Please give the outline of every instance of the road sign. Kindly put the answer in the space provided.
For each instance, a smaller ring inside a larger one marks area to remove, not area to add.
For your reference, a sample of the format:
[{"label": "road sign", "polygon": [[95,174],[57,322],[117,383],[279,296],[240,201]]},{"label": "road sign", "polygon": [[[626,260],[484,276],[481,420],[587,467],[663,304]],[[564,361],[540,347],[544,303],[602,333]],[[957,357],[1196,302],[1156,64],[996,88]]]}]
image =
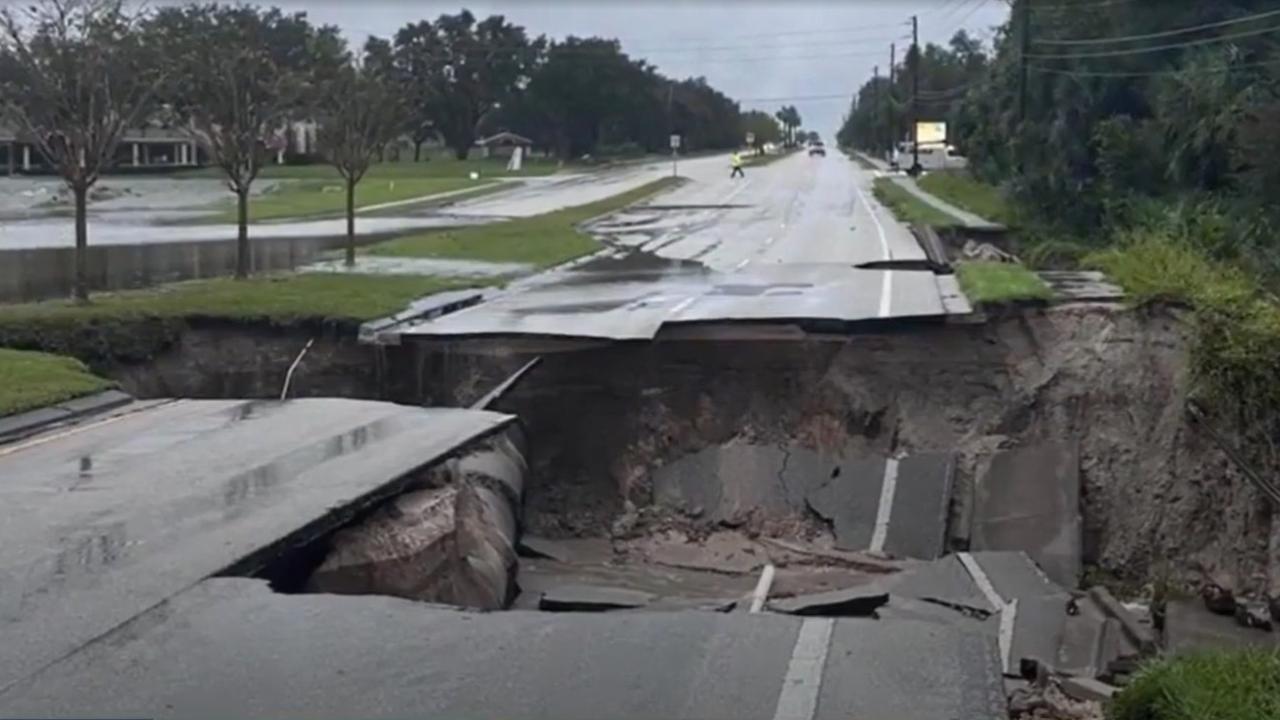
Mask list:
[{"label": "road sign", "polygon": [[670,145],[671,149],[675,150],[680,148],[681,144],[681,136],[678,134],[672,134],[670,137]]},{"label": "road sign", "polygon": [[746,144],[749,146],[754,145],[755,141],[755,136],[753,132],[746,132]]}]

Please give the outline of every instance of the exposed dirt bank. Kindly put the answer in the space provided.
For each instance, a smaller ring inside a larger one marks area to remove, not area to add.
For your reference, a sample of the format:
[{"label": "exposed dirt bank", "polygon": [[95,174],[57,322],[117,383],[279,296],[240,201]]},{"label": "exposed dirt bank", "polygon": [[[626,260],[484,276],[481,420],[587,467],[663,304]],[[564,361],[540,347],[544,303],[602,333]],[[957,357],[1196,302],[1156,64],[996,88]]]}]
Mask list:
[{"label": "exposed dirt bank", "polygon": [[726,342],[661,340],[644,344],[517,344],[492,340],[428,345],[402,353],[392,377],[408,383],[396,395],[447,404],[469,402],[535,354],[545,360],[498,408],[521,415],[530,431],[535,463],[526,501],[526,523],[532,532],[553,536],[604,535],[619,519],[644,518],[653,498],[652,475],[657,468],[706,447],[731,442],[801,446],[819,450],[850,448],[870,454],[958,452],[952,540],[963,544],[972,486],[995,450],[1046,440],[1079,440],[1086,562],[1133,588],[1167,579],[1191,588],[1209,578],[1245,593],[1263,593],[1270,578],[1280,577],[1280,555],[1270,541],[1273,522],[1265,502],[1212,443],[1187,422],[1184,401],[1188,338],[1175,312],[1140,313],[1108,305],[1081,305],[1013,313],[984,325],[937,325],[827,340]]}]

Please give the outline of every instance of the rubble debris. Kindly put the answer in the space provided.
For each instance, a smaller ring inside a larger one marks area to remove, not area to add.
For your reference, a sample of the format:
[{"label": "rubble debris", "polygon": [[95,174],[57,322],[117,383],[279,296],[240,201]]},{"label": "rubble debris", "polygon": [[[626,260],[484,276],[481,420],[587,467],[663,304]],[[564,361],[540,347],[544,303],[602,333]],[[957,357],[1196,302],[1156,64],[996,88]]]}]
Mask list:
[{"label": "rubble debris", "polygon": [[515,595],[517,521],[515,516],[526,470],[518,430],[512,430],[491,440],[488,446],[443,466],[444,473],[435,473],[444,486],[407,492],[391,500],[359,523],[337,531],[329,541],[329,552],[304,586],[307,592],[346,594],[378,594],[487,610],[504,609]]},{"label": "rubble debris", "polygon": [[960,251],[961,260],[972,261],[1012,263],[1020,264],[1020,259],[1015,255],[1001,249],[990,243],[971,240],[966,240]]},{"label": "rubble debris", "polygon": [[1141,655],[1148,656],[1156,653],[1157,647],[1155,635],[1151,625],[1130,611],[1114,597],[1106,587],[1096,586],[1088,589],[1088,595],[1107,616],[1116,620],[1126,637],[1137,649]]},{"label": "rubble debris", "polygon": [[1009,716],[1015,720],[1103,720],[1102,703],[1076,700],[1067,696],[1055,682],[1051,681],[1043,685],[1032,685],[1014,690],[1009,699]]},{"label": "rubble debris", "polygon": [[776,538],[763,537],[758,540],[764,544],[786,553],[791,553],[814,558],[829,563],[848,567],[869,573],[897,573],[905,567],[902,563],[872,557],[864,553],[821,548],[805,545]]},{"label": "rubble debris", "polygon": [[1078,701],[1105,702],[1111,699],[1118,692],[1118,688],[1095,679],[1075,677],[1065,677],[1060,680],[1060,686],[1064,694]]},{"label": "rubble debris", "polygon": [[813,616],[860,617],[873,616],[876,610],[889,602],[889,593],[882,588],[874,585],[869,585],[773,600],[768,603],[769,609],[785,613],[804,616]]},{"label": "rubble debris", "polygon": [[656,596],[644,592],[622,588],[581,585],[562,585],[542,592],[538,606],[540,610],[552,612],[599,612],[644,607],[655,600]]}]

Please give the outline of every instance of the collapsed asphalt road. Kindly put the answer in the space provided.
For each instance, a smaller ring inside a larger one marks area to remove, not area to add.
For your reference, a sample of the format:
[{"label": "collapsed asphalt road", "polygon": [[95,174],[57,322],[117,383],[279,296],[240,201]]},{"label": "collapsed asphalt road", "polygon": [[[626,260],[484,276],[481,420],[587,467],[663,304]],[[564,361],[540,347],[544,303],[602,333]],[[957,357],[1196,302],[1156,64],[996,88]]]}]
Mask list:
[{"label": "collapsed asphalt road", "polygon": [[[844,158],[812,158],[799,154],[751,170],[745,179],[732,180],[719,160],[690,163],[682,172],[691,182],[591,226],[592,231],[611,245],[610,252],[528,279],[474,307],[426,322],[399,327],[405,336],[552,335],[617,339],[650,339],[663,327],[694,323],[757,321],[833,321],[842,323],[907,318],[937,317],[970,311],[952,276],[936,275],[925,266],[925,254],[912,234],[871,196],[871,176]],[[878,264],[887,262],[920,269],[887,269]]]}]

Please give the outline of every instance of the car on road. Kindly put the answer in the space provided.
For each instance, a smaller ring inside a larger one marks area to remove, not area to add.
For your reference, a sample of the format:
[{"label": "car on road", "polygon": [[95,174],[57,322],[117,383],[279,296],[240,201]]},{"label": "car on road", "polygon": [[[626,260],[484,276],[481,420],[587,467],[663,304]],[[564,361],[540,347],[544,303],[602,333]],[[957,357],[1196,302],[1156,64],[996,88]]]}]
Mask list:
[{"label": "car on road", "polygon": [[808,153],[810,157],[818,156],[825,157],[825,147],[819,144],[817,145],[810,146]]}]

